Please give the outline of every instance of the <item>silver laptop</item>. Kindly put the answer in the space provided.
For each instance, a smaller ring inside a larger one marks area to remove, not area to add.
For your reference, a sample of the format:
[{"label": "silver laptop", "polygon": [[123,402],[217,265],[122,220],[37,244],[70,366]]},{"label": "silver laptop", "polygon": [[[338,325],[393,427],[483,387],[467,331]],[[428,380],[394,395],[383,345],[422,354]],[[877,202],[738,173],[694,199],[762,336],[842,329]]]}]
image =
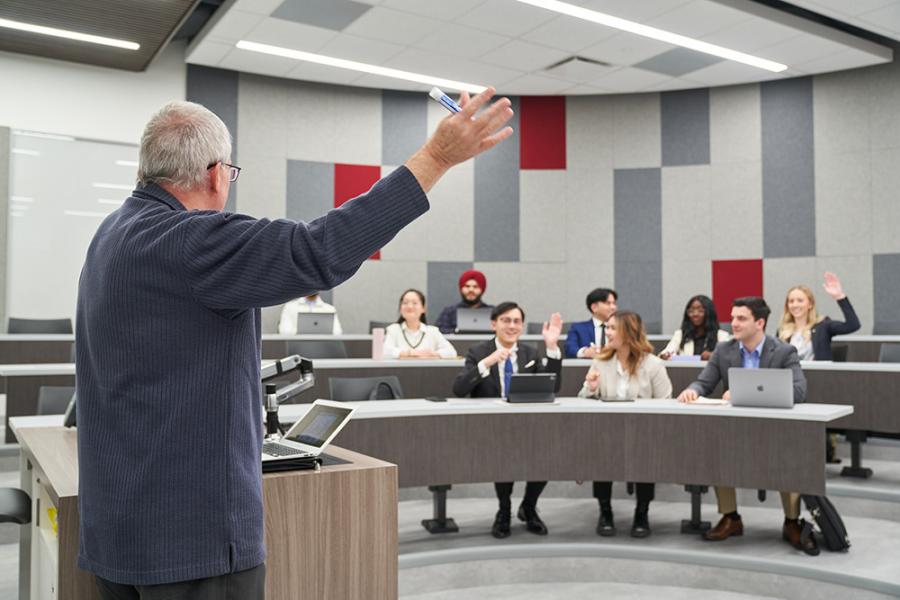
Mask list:
[{"label": "silver laptop", "polygon": [[324,400],[316,400],[305,415],[291,427],[279,441],[265,441],[262,450],[262,461],[287,460],[320,456],[322,452],[347,423],[355,408],[343,403]]},{"label": "silver laptop", "polygon": [[491,308],[479,308],[475,309],[461,308],[457,308],[457,332],[462,333],[484,333],[493,331],[490,318],[492,310]]},{"label": "silver laptop", "polygon": [[332,334],[334,330],[334,313],[315,313],[299,312],[297,315],[297,334]]},{"label": "silver laptop", "polygon": [[791,369],[748,369],[731,367],[728,372],[732,406],[771,408],[792,408],[794,404],[792,373]]}]

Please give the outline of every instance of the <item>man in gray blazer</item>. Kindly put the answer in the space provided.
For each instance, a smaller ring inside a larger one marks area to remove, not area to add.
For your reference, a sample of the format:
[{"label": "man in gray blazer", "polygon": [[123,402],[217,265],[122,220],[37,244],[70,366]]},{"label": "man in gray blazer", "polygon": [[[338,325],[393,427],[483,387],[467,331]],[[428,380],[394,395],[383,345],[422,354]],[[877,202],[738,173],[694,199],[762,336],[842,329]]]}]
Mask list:
[{"label": "man in gray blazer", "polygon": [[[723,399],[730,400],[728,368],[782,368],[792,370],[794,403],[803,403],[806,398],[806,381],[800,366],[798,354],[794,347],[764,333],[770,310],[762,297],[745,297],[733,300],[732,313],[733,340],[719,343],[697,380],[692,383],[677,398],[682,402],[694,402],[698,397],[711,395],[720,381],[724,387]],[[721,541],[733,536],[740,536],[743,532],[742,520],[737,510],[736,493],[734,488],[717,486],[715,490],[718,502],[718,509],[722,517],[716,526],[705,533],[704,538],[709,541]],[[783,528],[783,538],[794,547],[812,555],[818,554],[819,550],[812,536],[801,541],[803,526],[799,519],[800,507],[800,494],[781,491],[781,498],[785,516]]]}]

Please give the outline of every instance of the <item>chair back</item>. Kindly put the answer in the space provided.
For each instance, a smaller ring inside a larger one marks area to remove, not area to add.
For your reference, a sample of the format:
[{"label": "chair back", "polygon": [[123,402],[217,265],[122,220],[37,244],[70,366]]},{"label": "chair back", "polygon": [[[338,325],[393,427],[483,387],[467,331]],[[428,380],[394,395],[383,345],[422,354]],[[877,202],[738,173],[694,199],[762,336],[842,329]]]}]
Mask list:
[{"label": "chair back", "polygon": [[832,356],[832,360],[835,362],[846,362],[849,348],[848,344],[832,344],[831,348]]},{"label": "chair back", "polygon": [[881,345],[879,357],[879,362],[890,363],[900,363],[900,343],[882,343]]},{"label": "chair back", "polygon": [[[543,322],[528,322],[526,328],[526,334],[533,335],[537,335],[542,334],[543,328]],[[569,331],[571,323],[567,322],[564,322],[562,328],[561,333],[565,335]]]},{"label": "chair back", "polygon": [[4,487],[0,487],[0,523],[14,523],[22,525],[29,523],[31,519],[32,505],[31,500],[28,494],[19,488]]},{"label": "chair back", "polygon": [[40,386],[38,395],[37,414],[41,415],[64,414],[75,392],[75,386]]},{"label": "chair back", "polygon": [[367,333],[371,333],[372,329],[379,328],[386,328],[390,325],[396,321],[369,321],[369,327]]},{"label": "chair back", "polygon": [[305,358],[316,359],[347,358],[348,356],[345,344],[342,340],[293,340],[287,342],[287,355],[297,354]]},{"label": "chair back", "polygon": [[69,334],[73,333],[72,320],[68,318],[62,319],[27,319],[10,317],[8,321],[8,334]]},{"label": "chair back", "polygon": [[380,377],[354,378],[333,377],[329,379],[330,398],[335,401],[360,401],[404,398],[398,376],[382,376]]}]

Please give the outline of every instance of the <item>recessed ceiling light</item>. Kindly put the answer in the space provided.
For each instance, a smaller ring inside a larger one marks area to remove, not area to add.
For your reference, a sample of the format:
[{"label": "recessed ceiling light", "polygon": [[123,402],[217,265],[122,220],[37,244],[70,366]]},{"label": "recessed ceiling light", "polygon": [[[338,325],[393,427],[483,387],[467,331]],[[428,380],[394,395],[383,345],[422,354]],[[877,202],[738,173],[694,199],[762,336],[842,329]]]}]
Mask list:
[{"label": "recessed ceiling light", "polygon": [[87,34],[61,29],[26,23],[0,18],[0,27],[44,35],[109,46],[131,50],[137,50],[141,47],[138,43],[106,37]]},{"label": "recessed ceiling light", "polygon": [[691,38],[610,15],[557,0],[516,0],[519,2],[581,19],[649,38],[730,60],[777,73],[788,69],[786,65]]},{"label": "recessed ceiling light", "polygon": [[484,90],[485,86],[446,79],[422,74],[384,67],[317,54],[243,40],[239,40],[236,45],[237,48],[251,51],[350,70],[429,85],[449,89],[479,93]]}]

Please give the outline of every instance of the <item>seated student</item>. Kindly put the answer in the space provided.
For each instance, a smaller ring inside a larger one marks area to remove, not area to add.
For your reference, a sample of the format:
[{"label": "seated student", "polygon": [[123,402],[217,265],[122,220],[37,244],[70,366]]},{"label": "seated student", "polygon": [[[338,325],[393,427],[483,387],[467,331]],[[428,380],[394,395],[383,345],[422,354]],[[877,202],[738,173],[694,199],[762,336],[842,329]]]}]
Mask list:
[{"label": "seated student", "polygon": [[[561,384],[562,358],[558,343],[562,327],[562,319],[559,313],[551,314],[550,321],[544,323],[542,333],[546,349],[546,358],[539,357],[537,350],[530,346],[517,344],[524,328],[525,316],[523,309],[514,302],[503,302],[494,308],[490,316],[495,338],[478,344],[469,349],[463,370],[454,381],[453,394],[458,397],[489,398],[505,398],[513,373],[556,373],[556,392]],[[549,530],[537,514],[536,503],[547,482],[528,481],[525,494],[517,513],[518,518],[526,523],[527,530],[538,535],[546,535]],[[492,528],[492,535],[498,539],[508,537],[510,533],[512,482],[494,483],[499,506]]]},{"label": "seated student", "polygon": [[[636,313],[629,311],[619,311],[610,316],[606,322],[607,343],[594,359],[585,379],[585,384],[577,396],[585,398],[640,399],[672,398],[672,385],[662,360],[653,354],[653,348],[648,340],[641,317]],[[642,538],[651,534],[648,517],[649,504],[654,499],[655,487],[654,483],[636,483],[637,502],[631,532],[631,536]],[[616,532],[611,504],[612,482],[594,481],[593,492],[600,505],[600,514],[596,530],[597,534],[603,536],[613,536]]]},{"label": "seated student", "polygon": [[297,313],[311,313],[334,314],[332,335],[342,335],[342,328],[335,307],[323,301],[319,294],[315,293],[310,295],[287,302],[282,309],[279,325],[279,333],[283,335],[293,335],[297,333]]},{"label": "seated student", "polygon": [[586,299],[586,305],[593,318],[586,321],[572,323],[567,334],[566,345],[566,358],[594,358],[606,342],[606,321],[617,309],[617,294],[614,290],[605,288],[597,288],[590,292]]},{"label": "seated student", "polygon": [[426,325],[426,313],[425,296],[420,290],[408,289],[401,295],[399,304],[400,316],[397,322],[386,327],[383,354],[387,358],[451,358],[457,356],[456,350],[436,327]]},{"label": "seated student", "polygon": [[486,290],[486,278],[482,272],[474,269],[470,269],[462,273],[459,278],[458,285],[460,291],[461,299],[459,303],[444,308],[437,319],[436,325],[442,333],[455,333],[457,329],[457,308],[493,308],[493,306],[482,301],[483,294]]},{"label": "seated student", "polygon": [[658,355],[666,361],[674,355],[698,355],[703,360],[708,360],[718,342],[727,341],[730,337],[726,330],[720,329],[719,323],[715,307],[711,299],[704,295],[698,295],[691,298],[686,305],[680,330],[676,330],[667,346]]},{"label": "seated student", "polygon": [[[725,389],[722,399],[730,399],[728,368],[777,368],[792,370],[794,403],[805,402],[807,388],[805,378],[801,369],[796,348],[764,333],[770,310],[764,299],[759,297],[736,298],[732,304],[732,321],[733,339],[719,344],[696,381],[692,383],[677,397],[680,402],[694,402],[702,395],[710,395],[720,381]],[[721,541],[733,536],[740,536],[743,532],[742,521],[737,509],[735,488],[715,487],[719,512],[723,515],[718,524],[704,534],[704,539],[711,541]],[[813,535],[801,542],[803,525],[800,521],[800,495],[796,493],[780,492],[785,516],[782,532],[783,539],[796,548],[812,555],[818,554],[819,550]]]},{"label": "seated student", "polygon": [[[860,322],[836,275],[826,271],[823,288],[838,304],[846,321],[835,321],[826,316],[817,314],[815,297],[811,289],[804,285],[797,285],[789,289],[785,301],[783,313],[777,334],[779,338],[791,344],[797,349],[800,360],[832,360],[831,341],[833,336],[852,333],[860,328]],[[836,448],[834,435],[826,436],[826,462],[835,464],[842,462],[835,456]]]}]

